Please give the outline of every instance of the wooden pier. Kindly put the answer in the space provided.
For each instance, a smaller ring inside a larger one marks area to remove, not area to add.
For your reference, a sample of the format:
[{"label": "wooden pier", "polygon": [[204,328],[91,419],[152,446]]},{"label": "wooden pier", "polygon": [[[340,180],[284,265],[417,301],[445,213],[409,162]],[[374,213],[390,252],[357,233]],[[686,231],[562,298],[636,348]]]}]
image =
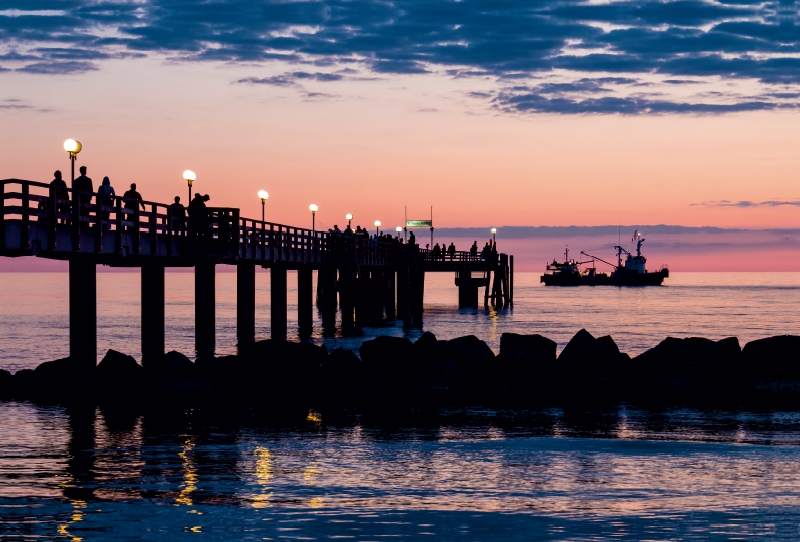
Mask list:
[{"label": "wooden pier", "polygon": [[93,366],[96,362],[96,265],[141,268],[142,363],[163,358],[165,346],[165,267],[194,267],[195,276],[195,342],[198,358],[215,355],[215,266],[235,264],[237,273],[237,338],[240,348],[255,341],[255,266],[270,269],[271,336],[274,340],[287,337],[287,270],[298,271],[298,323],[301,336],[310,334],[313,324],[313,272],[317,272],[316,304],[321,314],[323,328],[333,331],[340,308],[342,333],[349,334],[385,319],[402,319],[407,325],[422,327],[425,274],[431,272],[453,272],[458,290],[459,307],[478,307],[481,288],[484,306],[507,307],[513,303],[513,256],[491,253],[485,258],[467,251],[434,256],[434,252],[391,239],[318,231],[240,217],[239,209],[212,207],[186,213],[165,204],[146,201],[140,203],[114,196],[101,196],[61,188],[58,194],[49,184],[17,179],[0,180],[0,257],[34,256],[69,261],[70,356]]}]

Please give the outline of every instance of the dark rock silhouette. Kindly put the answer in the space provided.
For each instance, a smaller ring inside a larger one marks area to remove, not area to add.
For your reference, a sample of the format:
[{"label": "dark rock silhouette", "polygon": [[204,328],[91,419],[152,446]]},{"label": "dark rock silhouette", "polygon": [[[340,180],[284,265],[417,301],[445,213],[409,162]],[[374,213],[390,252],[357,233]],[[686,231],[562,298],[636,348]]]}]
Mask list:
[{"label": "dark rock silhouette", "polygon": [[557,367],[556,376],[560,388],[570,396],[577,399],[595,396],[607,398],[609,394],[616,392],[619,385],[619,379],[624,369],[624,358],[616,352],[611,351],[601,342],[584,329],[581,329],[568,343],[557,359]]},{"label": "dark rock silhouette", "polygon": [[382,388],[394,388],[407,385],[418,375],[414,375],[412,369],[412,344],[409,339],[402,337],[380,336],[362,343],[359,351],[363,367],[366,372],[366,378],[374,384]]},{"label": "dark rock silhouette", "polygon": [[717,341],[696,337],[680,339],[668,337],[655,347],[634,358],[631,362],[631,369],[627,376],[631,386],[660,400],[667,396],[684,398],[704,394],[719,394],[726,390],[730,392],[737,390],[742,380],[741,350],[738,341],[735,337]]},{"label": "dark rock silhouette", "polygon": [[752,341],[746,344],[742,352],[744,367],[747,376],[755,381],[760,382],[783,380],[800,380],[800,336],[782,335]]},{"label": "dark rock silhouette", "polygon": [[5,398],[10,396],[12,391],[13,379],[12,374],[8,371],[4,370],[0,370],[0,397]]},{"label": "dark rock silhouette", "polygon": [[106,396],[112,396],[121,392],[127,394],[141,392],[144,384],[144,368],[132,357],[111,349],[110,348],[95,370],[95,379],[99,392]]},{"label": "dark rock silhouette", "polygon": [[483,340],[471,335],[443,341],[427,331],[414,343],[403,337],[379,337],[361,344],[360,357],[350,350],[337,349],[329,354],[324,346],[278,340],[258,341],[234,356],[210,357],[194,362],[178,351],[168,352],[161,362],[143,367],[132,357],[110,349],[96,368],[65,358],[40,364],[35,370],[22,370],[13,375],[0,369],[0,398],[93,402],[115,409],[140,401],[170,402],[191,400],[267,406],[271,409],[315,408],[319,405],[356,406],[384,413],[390,408],[485,405],[602,404],[609,401],[672,404],[800,406],[800,336],[777,336],[749,342],[742,351],[735,336],[717,341],[696,337],[681,339],[670,337],[633,359],[621,352],[611,336],[596,338],[582,328],[556,358],[556,343],[540,335],[502,334],[498,357]]}]

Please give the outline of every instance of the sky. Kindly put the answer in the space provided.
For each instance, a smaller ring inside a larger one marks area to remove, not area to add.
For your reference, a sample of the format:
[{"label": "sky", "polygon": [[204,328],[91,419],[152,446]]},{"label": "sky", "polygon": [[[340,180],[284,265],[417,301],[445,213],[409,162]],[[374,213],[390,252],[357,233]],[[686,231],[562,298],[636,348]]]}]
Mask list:
[{"label": "sky", "polygon": [[[407,206],[409,218],[427,218],[432,205],[436,229],[498,227],[531,226],[673,225],[728,228],[723,245],[714,240],[714,256],[703,232],[647,232],[650,260],[671,259],[685,269],[800,270],[800,259],[791,248],[800,240],[798,173],[800,166],[800,5],[790,2],[492,0],[204,1],[0,0],[0,177],[50,181],[54,170],[70,167],[62,141],[73,137],[84,144],[78,161],[97,182],[107,175],[119,192],[135,181],[145,199],[165,202],[187,193],[182,170],[196,171],[195,191],[210,194],[212,205],[238,207],[245,216],[260,217],[259,189],[268,190],[267,219],[284,224],[310,225],[309,203],[318,204],[317,223],[320,227],[342,226],[349,211],[360,225],[400,226]],[[537,269],[567,242],[582,250],[589,239],[571,234],[547,242],[532,234],[513,241]]]}]

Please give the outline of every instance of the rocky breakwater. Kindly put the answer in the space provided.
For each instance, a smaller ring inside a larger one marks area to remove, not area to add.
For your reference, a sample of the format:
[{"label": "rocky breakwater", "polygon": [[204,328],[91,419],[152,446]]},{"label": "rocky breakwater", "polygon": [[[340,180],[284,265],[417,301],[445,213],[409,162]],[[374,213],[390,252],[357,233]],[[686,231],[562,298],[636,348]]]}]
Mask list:
[{"label": "rocky breakwater", "polygon": [[239,403],[295,405],[311,408],[327,406],[368,406],[509,405],[517,407],[568,404],[600,405],[619,402],[673,404],[800,406],[800,337],[784,335],[751,341],[742,348],[735,337],[715,341],[703,338],[669,338],[634,358],[621,351],[610,335],[597,338],[581,329],[557,356],[557,343],[540,335],[502,334],[498,356],[475,335],[440,341],[428,331],[414,342],[402,337],[380,337],[362,343],[358,354],[341,348],[329,352],[324,346],[271,340],[260,341],[236,355],[193,361],[178,352],[170,352],[161,359],[141,364],[131,357],[111,349],[96,367],[84,367],[68,358],[43,363],[34,370],[22,370],[13,375],[0,370],[0,398],[64,401],[75,400],[114,403],[185,400],[220,401]]}]

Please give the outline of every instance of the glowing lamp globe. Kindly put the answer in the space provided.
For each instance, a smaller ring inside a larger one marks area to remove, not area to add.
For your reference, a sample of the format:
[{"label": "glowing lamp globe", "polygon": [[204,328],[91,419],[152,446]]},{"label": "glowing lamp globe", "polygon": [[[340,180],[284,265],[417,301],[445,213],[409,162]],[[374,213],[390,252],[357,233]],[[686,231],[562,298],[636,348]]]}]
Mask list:
[{"label": "glowing lamp globe", "polygon": [[353,215],[349,213],[345,216],[346,220],[351,221],[353,219]]},{"label": "glowing lamp globe", "polygon": [[398,226],[397,225],[396,230],[398,233],[402,232],[402,227]]},{"label": "glowing lamp globe", "polygon": [[312,204],[309,206],[309,210],[313,213],[317,212],[318,210],[318,206],[314,204]]},{"label": "glowing lamp globe", "polygon": [[269,196],[267,192],[265,190],[261,190],[258,192],[258,196],[262,201],[262,202],[266,200]]},{"label": "glowing lamp globe", "polygon": [[80,142],[73,139],[69,139],[64,142],[64,150],[72,154],[77,154],[82,150],[82,146]]},{"label": "glowing lamp globe", "polygon": [[190,183],[196,180],[196,173],[190,170],[185,170],[183,173],[183,177],[186,181]]},{"label": "glowing lamp globe", "polygon": [[374,226],[376,227],[380,227],[381,225],[381,221],[377,220],[374,222]]},{"label": "glowing lamp globe", "polygon": [[496,234],[497,231],[496,228],[492,228],[491,231],[492,234]]}]

